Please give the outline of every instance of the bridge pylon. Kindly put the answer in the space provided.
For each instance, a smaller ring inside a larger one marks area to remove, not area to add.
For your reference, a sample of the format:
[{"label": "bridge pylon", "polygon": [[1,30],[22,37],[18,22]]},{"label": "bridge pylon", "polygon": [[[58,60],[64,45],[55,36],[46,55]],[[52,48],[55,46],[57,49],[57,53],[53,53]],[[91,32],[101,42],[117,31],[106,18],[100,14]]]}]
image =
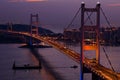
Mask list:
[{"label": "bridge pylon", "polygon": [[33,15],[32,13],[30,16],[30,22],[31,30],[31,34],[35,34],[38,35],[39,33],[38,32],[39,20],[38,14]]},{"label": "bridge pylon", "polygon": [[33,42],[32,37],[34,35],[38,35],[39,34],[38,30],[39,22],[39,18],[38,14],[30,14],[30,31],[31,35],[30,44],[34,43]]},{"label": "bridge pylon", "polygon": [[[100,49],[99,44],[100,46],[99,41],[99,37],[100,33],[99,35],[100,21],[100,3],[97,3],[96,7],[94,8],[87,8],[86,9],[85,4],[86,3],[82,2],[81,7],[81,29],[80,27],[81,31],[81,62],[80,60],[81,67],[80,80],[83,80],[83,76],[85,72],[86,73],[84,69],[85,52],[86,51],[95,51],[95,55],[96,55],[93,61],[97,64],[101,63],[100,62],[100,51],[99,47]],[[85,22],[87,18],[88,20],[89,18],[90,22],[91,23],[87,23]],[[92,15],[92,17],[90,16],[94,13],[97,15],[95,16],[93,17]],[[94,24],[91,19],[93,19],[95,17],[95,19]],[[98,79],[92,79],[95,80],[100,80]],[[86,16],[87,13],[87,17]]]},{"label": "bridge pylon", "polygon": [[8,31],[12,31],[12,24],[13,26],[12,22],[8,22],[7,25],[7,29]]}]

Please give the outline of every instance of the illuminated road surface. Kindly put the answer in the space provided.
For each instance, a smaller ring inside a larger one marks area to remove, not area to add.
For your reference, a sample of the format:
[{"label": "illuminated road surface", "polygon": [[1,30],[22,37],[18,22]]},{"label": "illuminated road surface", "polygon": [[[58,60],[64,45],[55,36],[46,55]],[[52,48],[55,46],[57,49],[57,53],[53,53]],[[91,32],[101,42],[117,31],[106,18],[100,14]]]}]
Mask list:
[{"label": "illuminated road surface", "polygon": [[[84,66],[96,74],[102,78],[106,80],[120,80],[120,74],[119,73],[115,73],[115,72],[107,68],[106,68],[103,66],[94,62],[94,60],[92,60],[85,58],[84,61]],[[44,42],[52,46],[69,57],[75,61],[79,64],[80,62],[80,54],[68,48],[63,45],[58,43],[58,42],[53,40],[52,38],[48,37],[44,37],[37,35],[33,34],[32,37],[36,39]],[[1,30],[0,32],[9,32],[10,33],[23,35],[27,36],[31,36],[31,34],[30,33],[22,32],[8,31],[3,31]]]}]

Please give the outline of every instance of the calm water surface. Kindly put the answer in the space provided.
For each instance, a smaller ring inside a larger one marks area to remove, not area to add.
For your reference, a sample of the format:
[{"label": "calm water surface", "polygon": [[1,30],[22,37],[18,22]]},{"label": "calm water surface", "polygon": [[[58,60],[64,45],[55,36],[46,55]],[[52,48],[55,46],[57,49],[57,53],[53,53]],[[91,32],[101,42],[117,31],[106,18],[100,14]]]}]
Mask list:
[{"label": "calm water surface", "polygon": [[[3,80],[58,80],[60,79],[55,79],[54,75],[51,74],[50,70],[54,71],[59,77],[57,78],[61,77],[64,80],[79,80],[79,68],[75,69],[71,69],[70,66],[76,65],[79,66],[79,64],[78,64],[60,52],[53,48],[49,48],[39,49],[39,53],[40,55],[49,65],[48,69],[44,68],[39,71],[40,70],[23,71],[13,71],[12,69],[12,65],[15,59],[16,63],[16,65],[21,65],[21,66],[25,64],[36,65],[38,65],[38,61],[35,58],[30,52],[28,49],[18,48],[21,45],[19,44],[0,44],[0,55],[1,53],[0,60],[0,79]],[[116,72],[120,72],[119,66],[120,67],[119,61],[120,53],[119,55],[120,49],[119,47],[105,47],[107,53],[111,61],[113,66],[116,71]],[[110,68],[109,64],[102,49],[101,50],[101,64],[102,64],[107,67]],[[79,52],[79,47],[77,46],[71,46],[69,47],[78,52]],[[86,53],[86,55],[87,57],[94,56],[94,54]],[[85,74],[85,80],[89,80],[87,79],[91,76],[87,74],[86,76]],[[42,63],[45,64],[47,63]]]}]

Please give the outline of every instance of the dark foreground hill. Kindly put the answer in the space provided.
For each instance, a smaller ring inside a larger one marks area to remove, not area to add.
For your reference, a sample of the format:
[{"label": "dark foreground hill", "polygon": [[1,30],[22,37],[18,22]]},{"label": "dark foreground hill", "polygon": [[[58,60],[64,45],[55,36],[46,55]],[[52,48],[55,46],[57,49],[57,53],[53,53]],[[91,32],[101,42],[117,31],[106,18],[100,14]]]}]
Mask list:
[{"label": "dark foreground hill", "polygon": [[[23,43],[24,41],[21,36],[11,35],[6,34],[4,33],[0,33],[0,43]],[[11,28],[9,25],[1,24],[0,24],[0,30],[11,30],[12,28],[13,31],[26,32],[30,32],[30,25],[20,24],[13,24]],[[38,29],[39,34],[45,36],[43,35],[47,36],[45,35],[49,36],[54,35],[56,34],[50,30],[40,27]]]}]

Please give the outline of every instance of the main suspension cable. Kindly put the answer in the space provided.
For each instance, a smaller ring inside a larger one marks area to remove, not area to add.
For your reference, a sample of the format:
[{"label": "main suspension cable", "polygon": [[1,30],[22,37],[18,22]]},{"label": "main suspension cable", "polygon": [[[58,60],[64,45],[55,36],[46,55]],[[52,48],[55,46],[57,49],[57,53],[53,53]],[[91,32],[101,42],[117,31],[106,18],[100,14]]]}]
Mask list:
[{"label": "main suspension cable", "polygon": [[104,47],[103,46],[103,50],[108,61],[112,70],[115,72],[115,71],[109,58],[109,56],[108,56],[106,51]]},{"label": "main suspension cable", "polygon": [[[106,51],[104,47],[103,46],[103,50],[108,61],[112,70],[116,73],[116,72],[113,66],[111,61],[110,60],[109,56],[108,56]],[[105,13],[102,8],[100,8],[105,19],[107,23],[111,30],[112,32],[112,27],[106,15],[105,14]],[[118,80],[118,78],[116,74],[115,77],[116,79],[114,80]]]},{"label": "main suspension cable", "polygon": [[[103,46],[103,50],[108,61],[112,70],[112,71],[116,73],[116,72],[109,58],[109,56],[108,56],[106,51],[104,47]],[[116,74],[113,76],[115,76],[115,80],[118,80],[118,78]]]},{"label": "main suspension cable", "polygon": [[[105,48],[103,48],[103,50],[109,63],[111,67],[112,70],[115,71],[113,67],[109,58],[105,50]],[[100,8],[105,19],[109,26],[110,27],[112,27],[109,21],[102,8]]]},{"label": "main suspension cable", "polygon": [[105,14],[105,13],[102,8],[100,8],[103,15],[106,21],[110,28],[112,28],[112,27],[106,15]]},{"label": "main suspension cable", "polygon": [[70,23],[66,28],[67,29],[71,26],[74,20],[75,20],[81,9],[81,7],[80,7],[73,18]]}]

